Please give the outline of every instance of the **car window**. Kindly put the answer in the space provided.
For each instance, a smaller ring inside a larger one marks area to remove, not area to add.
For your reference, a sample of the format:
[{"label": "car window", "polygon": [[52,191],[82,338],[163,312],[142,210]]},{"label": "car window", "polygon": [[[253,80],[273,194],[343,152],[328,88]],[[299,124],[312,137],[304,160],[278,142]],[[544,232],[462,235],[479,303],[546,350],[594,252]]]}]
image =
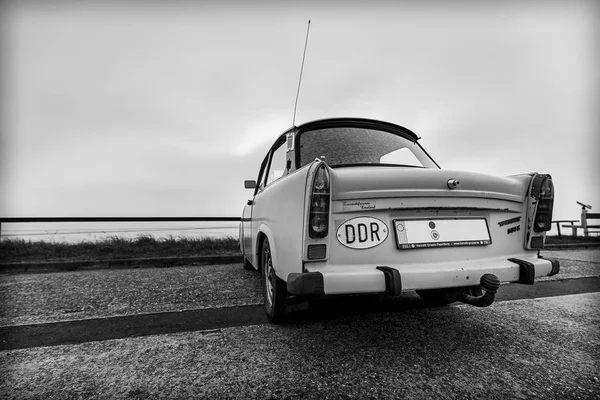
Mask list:
[{"label": "car window", "polygon": [[255,190],[255,194],[257,193],[264,188],[265,174],[265,172],[266,166],[268,162],[268,158],[269,154],[267,154],[267,155],[261,164],[261,168],[260,168],[256,186]]},{"label": "car window", "polygon": [[285,170],[286,164],[286,154],[287,148],[285,145],[286,141],[283,141],[281,145],[273,152],[267,173],[266,187],[270,184],[283,176]]},{"label": "car window", "polygon": [[379,164],[433,168],[438,168],[435,164],[420,146],[405,138],[386,131],[356,127],[333,127],[303,132],[300,136],[300,163],[299,168],[311,162],[316,158],[322,159],[330,166],[341,166],[373,164]]},{"label": "car window", "polygon": [[412,151],[405,147],[398,149],[384,155],[380,159],[380,163],[385,164],[394,164],[414,166],[423,166]]}]

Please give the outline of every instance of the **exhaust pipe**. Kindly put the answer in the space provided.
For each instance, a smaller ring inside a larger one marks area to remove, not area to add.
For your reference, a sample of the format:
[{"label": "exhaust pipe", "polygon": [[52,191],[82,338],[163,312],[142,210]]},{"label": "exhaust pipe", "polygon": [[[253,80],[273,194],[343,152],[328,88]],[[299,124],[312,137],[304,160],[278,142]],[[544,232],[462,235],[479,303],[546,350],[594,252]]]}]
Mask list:
[{"label": "exhaust pipe", "polygon": [[500,285],[498,277],[493,274],[484,274],[480,280],[480,287],[485,293],[481,296],[476,297],[463,292],[456,292],[451,296],[454,300],[479,307],[486,307],[490,305],[494,302],[496,293]]}]

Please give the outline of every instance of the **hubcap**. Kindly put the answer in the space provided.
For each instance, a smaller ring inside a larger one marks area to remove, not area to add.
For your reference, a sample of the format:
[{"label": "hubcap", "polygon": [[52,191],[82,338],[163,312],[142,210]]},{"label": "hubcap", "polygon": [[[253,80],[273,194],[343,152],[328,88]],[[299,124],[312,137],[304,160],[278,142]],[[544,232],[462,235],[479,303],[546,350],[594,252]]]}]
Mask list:
[{"label": "hubcap", "polygon": [[270,254],[270,250],[265,252],[263,273],[264,273],[265,284],[267,296],[268,305],[272,307],[273,301],[273,281],[272,283],[273,275],[273,268]]}]

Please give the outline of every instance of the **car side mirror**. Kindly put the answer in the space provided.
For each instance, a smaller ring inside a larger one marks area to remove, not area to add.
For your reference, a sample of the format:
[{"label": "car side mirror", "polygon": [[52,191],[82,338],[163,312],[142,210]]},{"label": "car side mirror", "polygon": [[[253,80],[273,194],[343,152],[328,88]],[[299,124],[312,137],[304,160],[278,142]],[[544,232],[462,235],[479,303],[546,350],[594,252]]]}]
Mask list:
[{"label": "car side mirror", "polygon": [[252,180],[245,180],[244,183],[244,187],[247,189],[255,189],[256,187],[256,181]]}]

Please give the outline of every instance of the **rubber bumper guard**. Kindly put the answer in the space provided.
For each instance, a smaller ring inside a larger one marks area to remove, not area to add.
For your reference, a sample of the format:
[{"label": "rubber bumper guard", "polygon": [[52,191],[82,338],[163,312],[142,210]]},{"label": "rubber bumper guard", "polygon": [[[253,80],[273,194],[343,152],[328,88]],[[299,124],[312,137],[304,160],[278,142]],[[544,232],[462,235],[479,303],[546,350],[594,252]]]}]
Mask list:
[{"label": "rubber bumper guard", "polygon": [[523,284],[532,285],[534,284],[535,276],[535,265],[527,261],[515,258],[509,258],[508,261],[518,264],[520,268],[519,283]]},{"label": "rubber bumper guard", "polygon": [[547,276],[552,276],[558,274],[560,270],[560,264],[558,260],[554,258],[550,258],[541,256],[538,258],[544,259],[550,261],[552,265],[552,269],[549,275]]},{"label": "rubber bumper guard", "polygon": [[379,266],[375,268],[384,273],[385,279],[386,290],[386,294],[390,296],[399,296],[402,291],[402,285],[401,276],[398,270],[390,267],[384,266]]},{"label": "rubber bumper guard", "polygon": [[295,295],[317,296],[324,295],[324,279],[322,273],[318,272],[307,272],[305,273],[291,273],[288,275],[287,288],[288,293]]},{"label": "rubber bumper guard", "polygon": [[[520,266],[519,283],[524,284],[533,285],[535,278],[535,265],[527,261],[515,258],[509,258],[508,261],[514,262]],[[557,274],[560,270],[560,264],[558,260],[553,258],[546,258],[541,256],[538,258],[544,259],[551,262],[552,266],[551,272],[547,276],[552,276]]]}]

